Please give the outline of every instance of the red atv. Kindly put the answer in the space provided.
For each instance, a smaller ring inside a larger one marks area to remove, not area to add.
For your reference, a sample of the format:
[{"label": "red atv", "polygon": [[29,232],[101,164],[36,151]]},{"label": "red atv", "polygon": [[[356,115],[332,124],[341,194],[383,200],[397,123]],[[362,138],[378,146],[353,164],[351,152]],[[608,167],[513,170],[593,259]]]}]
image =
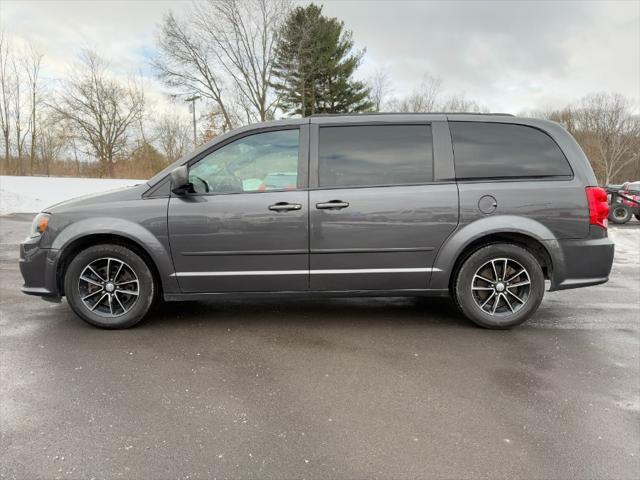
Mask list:
[{"label": "red atv", "polygon": [[607,190],[610,206],[609,220],[617,224],[623,224],[628,222],[634,216],[640,221],[640,180],[633,182],[627,182],[621,185],[608,185]]}]

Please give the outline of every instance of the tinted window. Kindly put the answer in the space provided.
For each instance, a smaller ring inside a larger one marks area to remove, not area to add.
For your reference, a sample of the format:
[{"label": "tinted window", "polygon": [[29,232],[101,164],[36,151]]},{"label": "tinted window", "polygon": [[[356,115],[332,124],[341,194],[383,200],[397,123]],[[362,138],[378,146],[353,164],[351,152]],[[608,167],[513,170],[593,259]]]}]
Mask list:
[{"label": "tinted window", "polygon": [[191,167],[189,171],[189,179],[197,193],[232,193],[275,190],[294,190],[297,184],[299,129],[260,133],[244,137],[226,145],[211,153]]},{"label": "tinted window", "polygon": [[430,125],[394,125],[392,126],[360,126],[326,127],[320,128],[319,150],[319,186],[366,186],[423,183],[432,181],[432,139]]},{"label": "tinted window", "polygon": [[572,172],[565,156],[552,138],[538,129],[520,125],[473,122],[449,122],[452,137],[457,178],[500,178],[554,176],[571,176]]}]

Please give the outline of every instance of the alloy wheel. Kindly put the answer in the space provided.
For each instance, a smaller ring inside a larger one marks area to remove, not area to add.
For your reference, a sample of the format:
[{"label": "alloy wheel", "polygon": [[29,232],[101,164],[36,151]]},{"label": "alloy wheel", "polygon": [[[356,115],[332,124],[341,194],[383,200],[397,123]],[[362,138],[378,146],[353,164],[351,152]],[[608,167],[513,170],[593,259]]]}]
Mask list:
[{"label": "alloy wheel", "polygon": [[139,280],[133,268],[126,263],[118,259],[110,257],[106,257],[92,261],[83,269],[78,281],[78,290],[80,298],[87,309],[103,317],[119,317],[130,311],[138,301],[139,293]]},{"label": "alloy wheel", "polygon": [[489,261],[482,265],[474,274],[471,287],[472,295],[477,306],[485,313],[495,316],[506,316],[514,314],[526,304],[531,292],[531,281],[528,271],[518,262],[509,258],[498,258]]}]

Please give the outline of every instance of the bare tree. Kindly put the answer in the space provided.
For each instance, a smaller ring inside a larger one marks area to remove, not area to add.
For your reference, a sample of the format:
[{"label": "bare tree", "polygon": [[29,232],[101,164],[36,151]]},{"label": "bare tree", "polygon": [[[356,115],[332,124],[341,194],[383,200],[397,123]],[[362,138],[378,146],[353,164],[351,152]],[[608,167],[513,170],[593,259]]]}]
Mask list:
[{"label": "bare tree", "polygon": [[4,153],[5,169],[9,169],[10,165],[11,143],[11,111],[14,92],[13,93],[14,83],[12,79],[11,59],[8,40],[3,31],[0,31],[0,128],[2,132],[4,147]]},{"label": "bare tree", "polygon": [[420,85],[412,91],[410,95],[399,100],[393,100],[391,103],[392,110],[400,112],[427,112],[434,111],[439,102],[442,82],[440,78],[426,74],[423,79]]},{"label": "bare tree", "polygon": [[224,130],[231,130],[235,124],[224,98],[224,80],[215,62],[215,55],[212,51],[210,45],[190,23],[180,21],[170,12],[164,19],[158,38],[159,55],[154,59],[153,64],[160,78],[169,86],[182,90],[182,94],[190,96],[195,94],[212,101],[224,120]]},{"label": "bare tree", "polygon": [[12,77],[13,83],[13,102],[12,106],[13,128],[15,139],[17,170],[18,175],[24,175],[24,151],[25,143],[29,133],[30,123],[23,116],[23,109],[25,92],[23,89],[25,82],[23,75],[23,70],[19,60],[14,57],[11,63],[13,73]]},{"label": "bare tree", "polygon": [[125,151],[131,128],[135,126],[144,111],[145,102],[143,92],[133,78],[126,84],[111,77],[107,72],[108,65],[96,53],[85,50],[80,57],[80,62],[64,82],[59,103],[50,106],[70,123],[87,146],[90,153],[94,155],[100,163],[102,175],[112,176],[115,162]]},{"label": "bare tree", "polygon": [[625,167],[634,162],[640,162],[640,153],[637,148],[640,131],[640,118],[633,114],[634,108],[632,101],[619,94],[596,93],[585,97],[574,110],[577,125],[574,127],[579,137],[582,132],[589,134],[583,137],[583,148],[587,148],[591,160],[602,167],[602,179],[606,185],[619,174]]},{"label": "bare tree", "polygon": [[370,99],[374,106],[374,111],[378,112],[382,111],[393,89],[391,80],[387,69],[379,68],[369,80],[368,83],[370,94]]},{"label": "bare tree", "polygon": [[38,132],[37,141],[38,152],[41,160],[44,165],[46,175],[49,176],[51,172],[51,164],[60,159],[60,155],[68,145],[71,140],[70,134],[63,121],[60,121],[60,116],[50,111],[47,116],[43,118],[42,125]]},{"label": "bare tree", "polygon": [[442,104],[440,110],[448,112],[464,112],[481,113],[489,111],[474,100],[469,99],[468,100],[464,94],[453,94],[446,98],[446,99]]},{"label": "bare tree", "polygon": [[30,111],[29,120],[30,142],[30,174],[33,174],[34,166],[36,160],[38,120],[38,108],[42,102],[40,96],[40,88],[39,79],[41,66],[44,55],[40,50],[33,45],[30,45],[27,53],[24,58],[24,62],[23,67],[25,71],[29,89],[29,103]]},{"label": "bare tree", "polygon": [[[165,17],[158,39],[159,55],[154,61],[154,65],[161,79],[169,86],[179,89],[186,95],[196,94],[209,99],[213,102],[215,111],[224,119],[224,129],[229,130],[238,124],[271,119],[278,101],[272,93],[271,84],[277,31],[289,8],[289,0],[209,0],[194,5],[184,21],[180,21],[171,13]],[[234,99],[241,113],[234,112]]]},{"label": "bare tree", "polygon": [[187,151],[191,145],[192,141],[190,137],[190,127],[189,122],[177,115],[173,114],[166,114],[161,116],[156,126],[156,138],[162,152],[169,163],[171,163],[183,156]]},{"label": "bare tree", "polygon": [[265,121],[272,118],[278,100],[271,93],[271,84],[277,35],[280,26],[290,9],[290,0],[210,0],[196,5],[194,12],[194,23],[206,34],[212,45],[217,59],[226,72],[232,79],[243,102],[251,106],[251,120]]}]

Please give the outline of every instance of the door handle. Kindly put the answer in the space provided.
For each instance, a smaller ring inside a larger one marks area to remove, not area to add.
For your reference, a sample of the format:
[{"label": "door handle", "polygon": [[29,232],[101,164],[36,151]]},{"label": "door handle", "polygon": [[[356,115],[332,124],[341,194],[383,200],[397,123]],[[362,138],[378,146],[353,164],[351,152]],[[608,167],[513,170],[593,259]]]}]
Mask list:
[{"label": "door handle", "polygon": [[316,203],[316,208],[319,209],[328,209],[337,210],[349,207],[349,203],[338,200],[332,200],[328,202]]},{"label": "door handle", "polygon": [[269,206],[268,208],[269,210],[278,212],[283,211],[300,210],[302,206],[299,204],[283,202],[279,202],[277,203]]}]

